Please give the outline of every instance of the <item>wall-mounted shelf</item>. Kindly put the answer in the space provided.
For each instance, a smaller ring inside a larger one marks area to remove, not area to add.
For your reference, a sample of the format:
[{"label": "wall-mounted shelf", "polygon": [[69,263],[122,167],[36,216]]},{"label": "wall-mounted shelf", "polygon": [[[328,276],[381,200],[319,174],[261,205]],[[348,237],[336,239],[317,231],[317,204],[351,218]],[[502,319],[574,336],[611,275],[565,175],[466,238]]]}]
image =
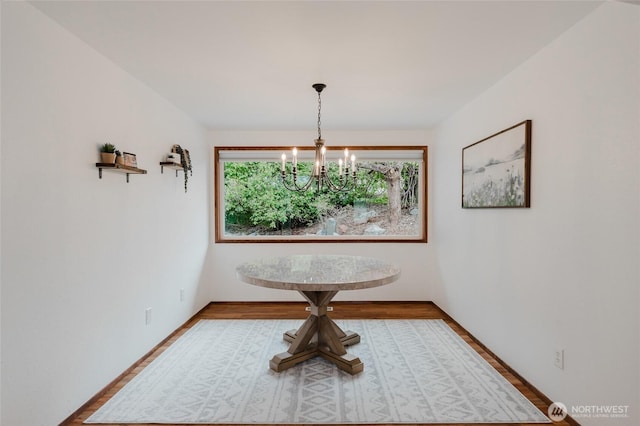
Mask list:
[{"label": "wall-mounted shelf", "polygon": [[182,171],[184,170],[182,165],[172,162],[160,162],[161,169],[161,173],[163,173],[165,167],[176,170],[176,177],[178,177],[178,171]]},{"label": "wall-mounted shelf", "polygon": [[127,166],[121,164],[107,163],[96,163],[96,166],[99,170],[99,178],[102,179],[102,169],[126,174],[126,178],[127,184],[129,181],[129,174],[147,174],[147,170],[140,169],[135,167]]}]

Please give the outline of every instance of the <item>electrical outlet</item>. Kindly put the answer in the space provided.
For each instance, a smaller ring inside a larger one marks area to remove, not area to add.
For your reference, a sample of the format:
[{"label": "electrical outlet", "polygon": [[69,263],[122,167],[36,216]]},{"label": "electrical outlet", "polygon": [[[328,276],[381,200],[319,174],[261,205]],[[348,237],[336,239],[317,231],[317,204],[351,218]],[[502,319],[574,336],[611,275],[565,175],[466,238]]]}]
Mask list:
[{"label": "electrical outlet", "polygon": [[151,307],[150,307],[145,310],[145,325],[149,325],[151,323],[152,315],[151,317],[152,309]]},{"label": "electrical outlet", "polygon": [[554,364],[557,368],[562,369],[564,369],[564,349],[556,349],[555,351],[554,360]]},{"label": "electrical outlet", "polygon": [[180,291],[180,300],[181,302],[184,301],[184,288],[181,288]]}]

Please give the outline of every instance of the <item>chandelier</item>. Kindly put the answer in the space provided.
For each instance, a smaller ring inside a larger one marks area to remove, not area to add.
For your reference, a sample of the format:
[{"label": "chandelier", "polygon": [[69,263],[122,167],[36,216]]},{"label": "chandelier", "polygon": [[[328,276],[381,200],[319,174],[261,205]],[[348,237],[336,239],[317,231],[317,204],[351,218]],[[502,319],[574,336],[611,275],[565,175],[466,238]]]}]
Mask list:
[{"label": "chandelier", "polygon": [[315,141],[315,155],[310,175],[300,182],[298,178],[298,150],[294,147],[292,150],[291,171],[290,175],[287,174],[287,156],[284,152],[281,157],[282,162],[281,169],[281,173],[283,185],[289,190],[294,191],[306,191],[314,185],[318,192],[327,189],[334,192],[347,191],[353,189],[356,185],[356,160],[355,155],[349,156],[349,152],[348,148],[344,148],[344,160],[340,157],[337,162],[337,173],[332,179],[329,175],[330,168],[335,170],[327,160],[325,142],[322,138],[321,131],[321,92],[327,86],[321,83],[317,83],[312,85],[318,94],[318,118],[317,123],[318,133],[318,137]]}]

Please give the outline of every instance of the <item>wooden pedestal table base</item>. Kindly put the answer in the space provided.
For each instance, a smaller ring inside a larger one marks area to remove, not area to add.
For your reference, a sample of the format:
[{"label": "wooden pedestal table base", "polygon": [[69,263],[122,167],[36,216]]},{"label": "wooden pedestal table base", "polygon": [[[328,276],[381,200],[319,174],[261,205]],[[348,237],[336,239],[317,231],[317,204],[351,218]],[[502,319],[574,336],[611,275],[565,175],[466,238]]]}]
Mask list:
[{"label": "wooden pedestal table base", "polygon": [[290,256],[266,257],[243,263],[236,267],[236,275],[242,281],[256,286],[284,290],[296,290],[309,302],[310,315],[298,330],[291,330],[284,333],[284,340],[290,343],[288,351],[276,355],[269,361],[270,368],[278,373],[313,357],[320,356],[333,363],[339,368],[351,374],[363,372],[364,365],[358,357],[348,354],[345,347],[360,342],[360,336],[350,331],[343,331],[328,315],[328,304],[339,291],[368,289],[392,283],[400,277],[400,270],[398,266],[378,259],[357,256],[335,255],[294,255]]},{"label": "wooden pedestal table base", "polygon": [[283,339],[291,344],[287,352],[275,355],[270,362],[270,369],[279,372],[290,368],[301,362],[319,355],[333,363],[339,368],[353,375],[363,371],[364,365],[358,357],[348,354],[345,347],[360,342],[360,335],[350,331],[344,332],[327,314],[327,308],[329,303],[338,292],[334,291],[299,291],[310,304],[310,315],[298,330],[291,330],[284,333]]}]

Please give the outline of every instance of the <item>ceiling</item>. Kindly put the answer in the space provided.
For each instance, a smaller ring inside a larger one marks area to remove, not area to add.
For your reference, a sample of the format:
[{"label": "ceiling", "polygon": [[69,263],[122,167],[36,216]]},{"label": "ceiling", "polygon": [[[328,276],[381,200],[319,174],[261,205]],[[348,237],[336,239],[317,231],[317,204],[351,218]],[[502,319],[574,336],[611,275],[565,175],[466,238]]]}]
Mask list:
[{"label": "ceiling", "polygon": [[598,6],[602,2],[578,1],[509,1],[197,1],[34,1],[30,3],[119,66],[209,128],[223,130],[304,130],[315,128],[317,119],[317,95],[311,85],[319,81],[328,85],[322,94],[322,130],[378,130],[427,129],[441,121],[494,84]]}]

